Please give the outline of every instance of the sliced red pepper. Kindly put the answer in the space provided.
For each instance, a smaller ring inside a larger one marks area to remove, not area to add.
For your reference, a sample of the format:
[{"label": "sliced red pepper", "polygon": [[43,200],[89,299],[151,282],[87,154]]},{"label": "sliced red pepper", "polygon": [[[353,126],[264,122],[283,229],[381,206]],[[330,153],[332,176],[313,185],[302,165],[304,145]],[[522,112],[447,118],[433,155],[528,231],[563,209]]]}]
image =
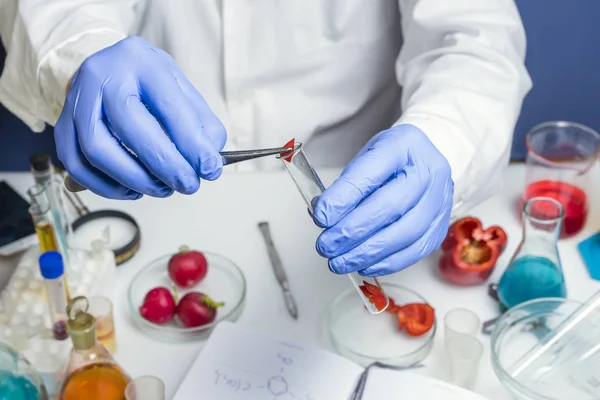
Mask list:
[{"label": "sliced red pepper", "polygon": [[498,259],[504,250],[507,242],[507,236],[504,230],[498,226],[492,226],[484,230],[479,219],[472,217],[465,217],[452,224],[445,239],[442,244],[442,255],[439,261],[439,268],[442,275],[451,282],[461,285],[468,285],[479,284],[487,280],[492,273]]},{"label": "sliced red pepper", "polygon": [[363,284],[359,286],[363,294],[376,308],[379,311],[383,310],[386,306],[387,302],[386,296],[377,285],[374,285],[368,282],[363,280]]},{"label": "sliced red pepper", "polygon": [[405,329],[408,334],[412,336],[420,336],[428,332],[433,327],[435,320],[435,309],[428,304],[424,303],[411,303],[400,307],[400,309],[397,313],[398,325],[399,329]]},{"label": "sliced red pepper", "polygon": [[282,147],[292,150],[286,152],[280,153],[280,157],[284,159],[285,161],[290,162],[291,162],[293,155],[295,147],[295,138],[293,138],[284,145]]},{"label": "sliced red pepper", "polygon": [[390,297],[387,299],[389,300],[389,304],[386,310],[386,312],[392,313],[396,313],[400,310],[400,306],[396,304],[394,300]]}]

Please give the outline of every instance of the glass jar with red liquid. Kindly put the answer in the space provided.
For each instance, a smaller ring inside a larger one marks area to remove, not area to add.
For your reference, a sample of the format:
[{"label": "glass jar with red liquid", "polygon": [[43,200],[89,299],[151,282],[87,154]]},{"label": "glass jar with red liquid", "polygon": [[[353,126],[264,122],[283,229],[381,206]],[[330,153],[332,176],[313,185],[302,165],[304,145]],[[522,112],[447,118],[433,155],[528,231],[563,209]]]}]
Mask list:
[{"label": "glass jar with red liquid", "polygon": [[564,209],[564,218],[560,233],[560,238],[570,237],[581,231],[587,221],[589,201],[586,191],[590,184],[588,173],[597,160],[600,147],[600,135],[594,130],[584,125],[566,121],[552,121],[535,126],[526,136],[527,155],[526,162],[526,186],[519,202],[518,209],[520,214],[525,203],[534,197],[548,197],[559,201]]}]

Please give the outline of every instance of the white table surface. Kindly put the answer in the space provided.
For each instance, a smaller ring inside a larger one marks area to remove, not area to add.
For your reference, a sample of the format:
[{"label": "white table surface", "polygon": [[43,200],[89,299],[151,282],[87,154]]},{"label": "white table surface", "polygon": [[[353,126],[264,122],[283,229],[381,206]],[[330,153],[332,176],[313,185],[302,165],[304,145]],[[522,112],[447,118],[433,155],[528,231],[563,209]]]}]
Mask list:
[{"label": "white table surface", "polygon": [[[304,205],[286,172],[262,173],[225,173],[218,181],[203,183],[199,192],[191,196],[177,194],[167,199],[144,198],[134,202],[109,201],[86,192],[81,197],[91,209],[112,208],[126,211],[136,218],[142,229],[142,245],[138,255],[118,268],[117,279],[113,294],[118,345],[117,360],[133,377],[148,374],[160,377],[167,385],[167,398],[171,398],[202,347],[202,343],[170,344],[157,341],[144,336],[136,327],[129,316],[126,293],[131,278],[146,264],[158,257],[177,250],[181,244],[226,255],[241,267],[246,275],[248,286],[246,308],[237,323],[271,334],[331,349],[323,333],[325,313],[330,302],[350,284],[347,278],[334,275],[328,269],[325,261],[314,251],[314,242],[319,232],[306,213]],[[439,326],[433,351],[425,361],[426,367],[418,372],[439,378],[443,332],[441,321],[446,312],[455,307],[466,307],[475,311],[483,321],[497,316],[497,306],[487,295],[487,284],[475,287],[456,287],[442,281],[436,276],[435,267],[440,254],[436,253],[408,269],[383,279],[411,287],[425,297],[436,310]],[[499,224],[508,232],[508,245],[490,281],[496,283],[521,238],[521,229],[514,210],[513,202],[524,182],[524,166],[514,164],[506,172],[504,184],[499,193],[473,210],[470,214],[482,218],[484,225]],[[600,185],[590,185],[595,193],[589,193],[594,201],[586,228],[577,237],[560,241],[559,246],[570,298],[584,300],[600,288],[600,283],[590,279],[576,248],[577,243],[600,229]],[[296,322],[288,315],[257,226],[262,219],[270,222],[275,241],[290,279],[292,289],[299,306],[299,318]],[[482,337],[486,347],[476,391],[494,400],[510,399],[491,369],[489,337]],[[0,176],[23,194],[32,183],[31,175],[24,173],[4,173]],[[14,257],[0,261],[0,287],[8,278],[16,261]],[[319,172],[326,185],[330,184],[340,171],[323,171]],[[598,182],[598,171],[594,171],[594,181]]]}]

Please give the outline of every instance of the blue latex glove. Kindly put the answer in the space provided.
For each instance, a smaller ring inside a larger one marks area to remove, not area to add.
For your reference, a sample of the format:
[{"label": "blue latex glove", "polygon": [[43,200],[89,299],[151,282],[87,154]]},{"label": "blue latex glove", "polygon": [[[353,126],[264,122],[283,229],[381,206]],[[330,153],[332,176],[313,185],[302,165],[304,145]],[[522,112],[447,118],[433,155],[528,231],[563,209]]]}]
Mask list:
[{"label": "blue latex glove", "polygon": [[454,187],[448,162],[422,131],[411,125],[400,125],[374,136],[344,170],[341,175],[314,203],[314,217],[316,224],[324,228],[316,243],[317,251],[329,260],[329,266],[332,272],[342,274],[356,271],[365,276],[380,276],[394,273],[412,265],[438,248],[447,233],[452,205]]},{"label": "blue latex glove", "polygon": [[[156,197],[167,197],[175,191],[187,194],[197,192],[201,179],[214,180],[222,173],[222,159],[219,154],[226,142],[226,130],[201,96],[179,69],[174,60],[165,52],[138,37],[130,37],[87,58],[75,74],[62,112],[55,126],[55,138],[58,157],[74,180],[100,196],[117,199],[138,199],[144,194]],[[132,155],[123,145],[137,155]]]}]

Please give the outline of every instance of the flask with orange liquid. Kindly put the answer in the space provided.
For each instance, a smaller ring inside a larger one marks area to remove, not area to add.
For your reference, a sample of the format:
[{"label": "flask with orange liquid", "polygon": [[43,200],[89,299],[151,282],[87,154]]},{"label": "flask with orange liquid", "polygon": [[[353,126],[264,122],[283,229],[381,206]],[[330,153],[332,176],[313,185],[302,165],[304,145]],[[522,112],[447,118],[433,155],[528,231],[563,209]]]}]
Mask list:
[{"label": "flask with orange liquid", "polygon": [[58,400],[125,400],[125,390],[131,379],[124,370],[120,367],[102,344],[96,340],[96,320],[88,311],[89,304],[86,297],[80,296],[74,298],[67,307],[68,320],[67,326],[73,345],[69,362],[66,368],[59,392]]}]

